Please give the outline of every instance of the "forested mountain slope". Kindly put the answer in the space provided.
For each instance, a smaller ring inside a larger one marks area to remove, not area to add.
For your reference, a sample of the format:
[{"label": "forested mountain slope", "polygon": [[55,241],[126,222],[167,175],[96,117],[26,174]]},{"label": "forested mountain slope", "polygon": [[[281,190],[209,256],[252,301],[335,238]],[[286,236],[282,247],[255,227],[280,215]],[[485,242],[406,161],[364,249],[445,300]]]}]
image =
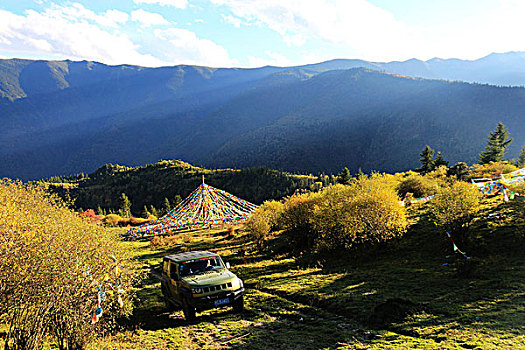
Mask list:
[{"label": "forested mountain slope", "polygon": [[481,81],[507,74],[519,79],[523,59],[521,52],[487,56],[477,61],[441,60],[376,63],[357,60],[336,60],[298,67],[266,67],[255,69],[220,69],[190,66],[151,68],[132,66],[108,66],[95,62],[0,60],[0,176],[29,179],[91,171],[107,163],[134,165],[151,163],[161,159],[182,159],[196,164],[218,167],[246,167],[264,165],[280,169],[307,172],[338,172],[344,165],[353,170],[403,170],[417,166],[419,153],[426,143],[439,150],[451,161],[474,161],[484,145],[488,133],[500,120],[507,125],[515,139],[510,155],[514,156],[525,141],[521,116],[524,109],[524,90],[520,88],[498,87],[456,82],[417,79],[385,73],[389,71],[410,75],[452,79],[456,76]]}]

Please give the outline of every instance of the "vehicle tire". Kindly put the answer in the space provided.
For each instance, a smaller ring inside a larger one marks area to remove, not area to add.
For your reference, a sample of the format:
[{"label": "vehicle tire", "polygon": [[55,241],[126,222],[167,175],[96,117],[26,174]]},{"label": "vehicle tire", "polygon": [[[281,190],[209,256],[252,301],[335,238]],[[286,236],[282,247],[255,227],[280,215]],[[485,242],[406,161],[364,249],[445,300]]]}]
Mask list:
[{"label": "vehicle tire", "polygon": [[196,311],[195,307],[190,304],[187,300],[186,298],[183,298],[182,304],[183,312],[185,318],[188,322],[192,322],[196,320]]},{"label": "vehicle tire", "polygon": [[242,295],[238,300],[234,301],[233,305],[232,303],[233,309],[233,311],[236,313],[242,313],[244,309],[244,298]]}]

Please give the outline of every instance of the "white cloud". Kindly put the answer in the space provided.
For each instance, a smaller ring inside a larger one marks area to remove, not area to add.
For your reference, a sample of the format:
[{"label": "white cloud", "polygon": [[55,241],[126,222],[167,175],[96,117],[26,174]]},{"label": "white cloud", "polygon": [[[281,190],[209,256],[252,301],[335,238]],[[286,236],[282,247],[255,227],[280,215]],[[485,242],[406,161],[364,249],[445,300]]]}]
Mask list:
[{"label": "white cloud", "polygon": [[153,32],[158,39],[169,42],[169,46],[165,48],[165,55],[164,60],[172,62],[175,64],[193,64],[217,67],[230,67],[234,63],[228,54],[228,51],[223,47],[207,39],[200,38],[193,32],[185,29],[175,28],[171,28],[163,30],[158,29]]},{"label": "white cloud", "polygon": [[104,13],[103,17],[111,23],[118,24],[123,24],[127,22],[130,16],[126,13],[118,10],[112,9],[114,10],[108,10]]},{"label": "white cloud", "polygon": [[154,25],[165,25],[169,23],[163,16],[157,13],[150,12],[141,9],[131,12],[131,19],[140,23],[142,27],[148,27]]},{"label": "white cloud", "polygon": [[148,66],[157,66],[165,63],[151,55],[138,53],[138,45],[133,43],[127,35],[111,33],[100,28],[97,20],[90,11],[80,6],[75,5],[70,7],[54,7],[41,13],[31,10],[26,11],[25,15],[18,15],[0,9],[0,51],[25,53],[30,56],[37,56],[56,59],[62,58],[95,60],[109,64],[116,64],[129,63]]},{"label": "white cloud", "polygon": [[109,10],[102,14],[98,14],[86,8],[81,3],[73,3],[69,6],[63,6],[53,5],[52,8],[46,11],[52,16],[58,16],[69,20],[70,21],[77,21],[81,19],[92,21],[103,26],[116,28],[121,24],[126,23],[129,17],[127,13],[115,9]]},{"label": "white cloud", "polygon": [[523,21],[523,13],[525,13],[525,2],[521,0],[495,0],[489,11],[479,11],[463,18],[440,23],[435,26],[418,28],[423,34],[426,42],[422,43],[421,51],[427,53],[426,57],[433,57],[437,56],[446,58],[457,57],[475,59],[493,52],[525,51],[525,41],[519,39],[525,35],[525,21]]},{"label": "white cloud", "polygon": [[172,6],[177,8],[182,9],[186,8],[188,4],[188,0],[132,0],[137,4],[157,4],[163,6]]},{"label": "white cloud", "polygon": [[231,15],[225,15],[223,14],[222,16],[225,21],[233,25],[234,27],[239,28],[243,23],[242,19],[235,17]]},{"label": "white cloud", "polygon": [[[525,0],[497,0],[485,2],[483,6],[469,8],[468,15],[459,17],[440,14],[431,17],[427,24],[419,19],[409,22],[403,22],[392,13],[372,4],[365,0],[210,0],[213,4],[226,7],[231,13],[222,16],[236,26],[247,25],[266,27],[278,33],[286,45],[300,47],[309,41],[327,44],[345,56],[351,55],[360,58],[379,61],[400,60],[414,57],[426,59],[438,56],[445,58],[454,57],[474,59],[492,52],[525,51],[525,42],[516,39],[525,35],[525,22],[522,17],[525,12]],[[458,9],[465,9],[461,3],[447,2],[442,5],[444,13],[452,13]],[[424,7],[423,2],[414,2],[414,13]],[[411,16],[402,16],[409,21]]]},{"label": "white cloud", "polygon": [[294,62],[292,62],[284,56],[278,53],[267,50],[264,52],[267,57],[265,58],[260,57],[248,56],[248,63],[249,67],[260,67],[269,65],[270,66],[280,66],[278,67],[292,66]]},{"label": "white cloud", "polygon": [[292,0],[288,1],[276,0],[209,0],[214,4],[227,6],[236,18],[241,19],[245,25],[265,26],[277,32],[283,37],[283,41],[289,45],[301,46],[309,39],[313,38],[352,48],[359,53],[365,53],[369,56],[380,56],[386,52],[394,50],[399,51],[410,46],[409,42],[414,35],[406,25],[395,19],[392,14],[363,0]]}]

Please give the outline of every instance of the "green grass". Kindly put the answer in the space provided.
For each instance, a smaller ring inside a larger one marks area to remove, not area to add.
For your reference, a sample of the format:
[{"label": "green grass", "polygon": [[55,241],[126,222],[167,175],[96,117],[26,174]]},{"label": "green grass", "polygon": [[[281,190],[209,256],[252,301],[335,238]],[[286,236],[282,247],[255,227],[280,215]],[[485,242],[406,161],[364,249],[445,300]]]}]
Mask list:
[{"label": "green grass", "polygon": [[[158,268],[163,256],[184,250],[206,249],[220,253],[224,260],[232,263],[232,270],[244,280],[247,287],[245,312],[241,315],[235,314],[228,308],[199,313],[197,324],[186,324],[180,311],[167,312],[162,302],[159,283],[152,277],[146,279],[137,291],[138,298],[134,316],[125,323],[125,330],[115,335],[106,337],[91,345],[92,349],[108,348],[135,349],[430,349],[525,349],[525,254],[516,249],[512,252],[502,250],[503,238],[511,236],[517,226],[508,220],[479,219],[470,230],[481,237],[495,236],[493,251],[488,239],[479,251],[467,252],[477,264],[471,273],[462,277],[455,267],[442,265],[448,261],[445,256],[451,253],[451,244],[442,232],[414,216],[413,225],[405,237],[399,241],[360,258],[342,257],[311,267],[304,266],[292,257],[256,252],[243,231],[230,238],[218,230],[183,233],[172,247],[154,247],[147,241],[129,242],[134,248],[137,260],[146,267]],[[377,320],[373,309],[391,298],[401,298],[414,304],[416,311],[404,317]],[[496,202],[486,202],[481,217],[495,211],[508,210]],[[246,256],[240,254],[246,246]]]}]

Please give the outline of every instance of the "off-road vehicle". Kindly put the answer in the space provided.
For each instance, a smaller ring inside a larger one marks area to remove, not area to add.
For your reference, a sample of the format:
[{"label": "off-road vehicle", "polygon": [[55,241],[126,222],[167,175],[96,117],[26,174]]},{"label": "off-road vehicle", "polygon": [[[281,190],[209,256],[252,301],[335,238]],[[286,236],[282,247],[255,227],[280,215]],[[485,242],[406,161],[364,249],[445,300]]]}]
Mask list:
[{"label": "off-road vehicle", "polygon": [[165,256],[163,260],[161,279],[161,287],[167,307],[171,309],[182,308],[186,320],[191,321],[195,320],[197,312],[225,306],[233,306],[234,312],[241,312],[244,307],[243,295],[244,291],[243,281],[234,274],[228,270],[230,264],[225,264],[219,255],[208,251],[194,251]]}]

